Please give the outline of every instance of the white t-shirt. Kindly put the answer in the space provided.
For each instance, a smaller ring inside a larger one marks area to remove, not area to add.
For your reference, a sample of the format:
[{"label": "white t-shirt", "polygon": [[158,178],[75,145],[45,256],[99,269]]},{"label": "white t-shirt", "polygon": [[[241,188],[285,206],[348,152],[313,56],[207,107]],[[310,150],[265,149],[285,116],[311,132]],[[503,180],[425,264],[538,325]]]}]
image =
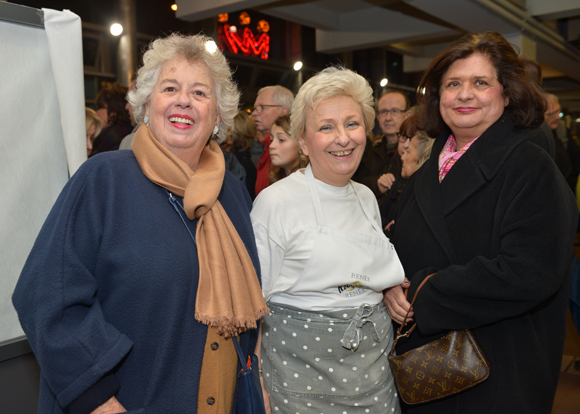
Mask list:
[{"label": "white t-shirt", "polygon": [[[255,200],[251,215],[261,267],[263,293],[266,300],[302,308],[299,297],[294,297],[286,291],[299,279],[310,259],[316,237],[318,225],[311,197],[303,170],[299,170],[263,190]],[[350,184],[344,187],[337,187],[315,180],[320,197],[325,224],[330,227],[378,238],[382,237],[377,231],[364,213],[360,203],[364,203],[376,223],[380,223],[380,214],[374,194],[366,186],[350,181],[355,186],[361,202]],[[382,299],[382,292],[369,291],[365,295],[360,297],[361,303],[379,303]],[[327,309],[344,309],[344,303],[338,301]],[[385,288],[396,284],[386,282]]]}]

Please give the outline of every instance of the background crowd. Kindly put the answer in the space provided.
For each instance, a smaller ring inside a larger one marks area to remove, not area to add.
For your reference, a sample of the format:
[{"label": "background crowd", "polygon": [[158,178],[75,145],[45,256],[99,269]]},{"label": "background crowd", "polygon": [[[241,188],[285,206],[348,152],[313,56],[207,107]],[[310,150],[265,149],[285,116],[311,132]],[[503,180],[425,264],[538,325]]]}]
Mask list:
[{"label": "background crowd", "polygon": [[[296,95],[279,84],[259,89],[252,111],[239,111],[240,94],[223,53],[206,49],[209,37],[173,35],[151,42],[135,81],[128,87],[115,84],[99,92],[96,112],[86,108],[88,160],[65,186],[42,229],[22,273],[12,300],[42,370],[40,412],[61,413],[170,412],[231,413],[238,365],[234,342],[239,339],[243,355],[258,354],[266,412],[389,413],[469,412],[474,413],[550,412],[557,383],[564,338],[573,242],[578,223],[578,207],[574,199],[580,172],[580,152],[577,141],[560,119],[557,98],[543,93],[536,63],[519,59],[511,45],[497,32],[467,35],[438,53],[418,86],[417,105],[402,91],[390,90],[377,99],[367,80],[347,68],[331,66],[307,80]],[[422,346],[453,330],[471,329],[492,367],[489,380],[463,393],[422,405],[408,406],[399,401],[397,389],[386,359],[397,324],[418,323],[414,335],[398,342],[398,353]],[[412,308],[408,300],[421,282],[432,275]]]}]

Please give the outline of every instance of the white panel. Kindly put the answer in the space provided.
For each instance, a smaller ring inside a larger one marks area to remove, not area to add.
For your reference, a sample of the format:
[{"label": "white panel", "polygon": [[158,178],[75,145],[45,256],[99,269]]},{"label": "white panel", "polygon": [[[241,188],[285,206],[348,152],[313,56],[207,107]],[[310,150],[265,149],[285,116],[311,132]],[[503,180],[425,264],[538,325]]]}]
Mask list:
[{"label": "white panel", "polygon": [[60,111],[53,77],[45,30],[0,21],[0,54],[2,61],[0,68],[0,97],[0,146],[0,341],[14,338],[23,334],[12,306],[11,296],[18,277],[35,239],[52,205],[68,178],[67,162],[62,133]]}]

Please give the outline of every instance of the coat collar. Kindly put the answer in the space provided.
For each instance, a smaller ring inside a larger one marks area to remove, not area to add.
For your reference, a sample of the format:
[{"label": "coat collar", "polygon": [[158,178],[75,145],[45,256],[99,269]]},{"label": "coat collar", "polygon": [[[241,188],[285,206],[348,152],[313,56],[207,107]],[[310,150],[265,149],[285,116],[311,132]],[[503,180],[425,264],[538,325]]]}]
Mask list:
[{"label": "coat collar", "polygon": [[479,137],[456,163],[440,184],[438,178],[439,156],[450,134],[450,130],[446,129],[440,133],[434,144],[430,158],[416,174],[415,194],[418,205],[437,240],[444,250],[451,263],[456,263],[455,256],[444,218],[495,177],[514,149],[527,139],[526,130],[516,130],[511,119],[511,114],[506,111],[499,120],[495,123]]}]

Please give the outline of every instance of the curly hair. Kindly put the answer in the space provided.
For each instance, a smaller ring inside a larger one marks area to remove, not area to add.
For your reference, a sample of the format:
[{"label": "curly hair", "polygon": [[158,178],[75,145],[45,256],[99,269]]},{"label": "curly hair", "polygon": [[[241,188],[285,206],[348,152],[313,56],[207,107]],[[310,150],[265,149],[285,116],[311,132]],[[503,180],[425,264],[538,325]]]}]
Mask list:
[{"label": "curly hair", "polygon": [[216,89],[217,112],[221,119],[216,141],[220,143],[227,138],[228,132],[233,126],[234,118],[238,111],[240,93],[232,77],[232,73],[227,61],[220,49],[210,52],[206,46],[213,39],[201,34],[188,36],[174,33],[169,36],[154,40],[149,46],[143,57],[143,66],[138,70],[136,88],[128,93],[128,99],[134,110],[134,116],[137,123],[142,123],[145,115],[146,105],[150,100],[153,88],[156,83],[162,67],[165,63],[176,57],[183,57],[189,62],[204,63],[207,67]]},{"label": "curly hair", "polygon": [[291,109],[291,136],[297,140],[302,137],[305,132],[307,111],[311,109],[315,111],[318,105],[323,101],[336,96],[347,96],[351,98],[360,105],[365,123],[365,133],[368,134],[374,126],[375,115],[374,106],[373,91],[368,82],[364,77],[344,67],[329,67],[315,75],[303,84],[295,98],[294,102]]},{"label": "curly hair", "polygon": [[418,102],[422,104],[419,114],[422,127],[429,136],[437,136],[446,126],[440,112],[440,90],[443,77],[451,65],[458,60],[467,58],[474,54],[480,54],[488,58],[496,70],[497,79],[503,87],[503,96],[510,99],[506,109],[515,125],[519,129],[539,127],[543,121],[543,116],[546,106],[545,99],[538,85],[527,76],[523,64],[510,44],[499,33],[492,31],[482,33],[469,33],[443,50],[436,56],[423,76],[418,89],[417,96]]}]

